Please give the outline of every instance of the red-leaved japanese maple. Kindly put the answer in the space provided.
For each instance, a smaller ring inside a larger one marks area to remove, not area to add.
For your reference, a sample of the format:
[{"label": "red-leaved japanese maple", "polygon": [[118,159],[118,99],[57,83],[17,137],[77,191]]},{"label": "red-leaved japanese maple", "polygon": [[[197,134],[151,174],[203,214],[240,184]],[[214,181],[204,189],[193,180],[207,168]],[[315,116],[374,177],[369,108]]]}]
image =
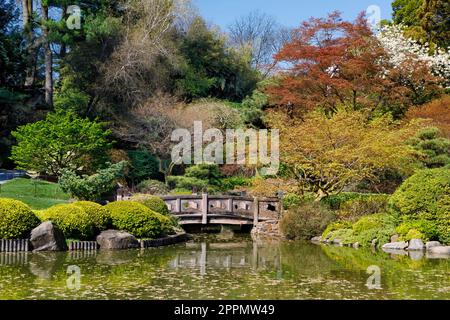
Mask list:
[{"label": "red-leaved japanese maple", "polygon": [[[302,23],[300,27],[293,31],[292,41],[286,44],[275,57],[280,64],[285,67],[285,71],[279,74],[277,84],[266,89],[273,105],[284,106],[293,114],[302,114],[318,107],[333,111],[340,105],[351,106],[354,110],[384,108],[395,106],[399,109],[410,103],[411,88],[395,80],[398,76],[398,70],[393,70],[386,52],[373,34],[363,13],[353,22],[343,21],[339,12],[333,12],[325,18],[313,18]],[[422,74],[428,71],[423,68],[417,68]]]}]

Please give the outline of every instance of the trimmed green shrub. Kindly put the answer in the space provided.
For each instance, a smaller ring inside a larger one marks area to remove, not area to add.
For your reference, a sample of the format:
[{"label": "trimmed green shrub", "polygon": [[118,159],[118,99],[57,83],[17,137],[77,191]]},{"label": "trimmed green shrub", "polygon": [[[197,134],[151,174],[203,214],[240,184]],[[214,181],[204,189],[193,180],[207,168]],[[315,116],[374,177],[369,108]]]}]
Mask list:
[{"label": "trimmed green shrub", "polygon": [[450,170],[446,169],[432,169],[430,170],[424,170],[420,171],[405,181],[399,189],[394,194],[390,199],[389,203],[389,207],[392,212],[408,219],[436,221],[440,200],[446,196],[450,196]]},{"label": "trimmed green shrub", "polygon": [[437,228],[439,240],[443,243],[450,245],[450,195],[442,197],[438,204],[437,219]]},{"label": "trimmed green shrub", "polygon": [[328,234],[328,238],[327,239],[332,242],[332,241],[336,240],[340,240],[341,243],[345,245],[350,243],[352,242],[350,242],[354,233],[355,232],[351,229],[340,229],[332,231]]},{"label": "trimmed green shrub", "polygon": [[357,221],[352,227],[353,232],[353,236],[349,239],[350,243],[354,243],[358,242],[361,246],[369,246],[374,239],[378,239],[378,245],[383,245],[390,242],[391,236],[395,234],[395,226],[396,222],[394,218],[390,215],[382,213],[383,214],[375,214],[368,216],[366,216]]},{"label": "trimmed green shrub", "polygon": [[164,200],[156,196],[153,196],[141,194],[138,194],[133,196],[130,200],[133,201],[140,203],[144,205],[148,208],[155,212],[159,213],[166,216],[170,215],[170,212]]},{"label": "trimmed green shrub", "polygon": [[408,241],[414,238],[414,235],[420,235],[419,239],[426,240],[424,241],[433,240],[438,240],[438,233],[437,224],[435,221],[423,220],[410,220],[404,219],[405,221],[399,225],[396,229],[396,233],[399,235],[401,240]]},{"label": "trimmed green shrub", "polygon": [[163,225],[164,225],[165,233],[172,233],[173,227],[178,227],[179,225],[177,218],[171,214],[164,200],[160,198],[155,196],[145,195],[136,195],[132,197],[131,201],[135,201],[144,205],[151,210],[162,215],[164,219],[162,219]]},{"label": "trimmed green shrub", "polygon": [[166,185],[166,184],[160,181],[156,180],[145,180],[138,184],[136,188],[139,193],[155,195],[165,195],[169,193],[169,189]]},{"label": "trimmed green shrub", "polygon": [[88,215],[94,225],[97,232],[100,232],[108,229],[111,223],[111,219],[110,212],[102,206],[98,204],[93,202],[83,201],[79,201],[72,204],[84,210]]},{"label": "trimmed green shrub", "polygon": [[410,229],[404,238],[405,241],[409,241],[413,239],[421,239],[425,241],[429,241],[428,240],[424,234],[423,234],[419,231],[415,229]]},{"label": "trimmed green shrub", "polygon": [[337,221],[330,223],[322,234],[322,238],[325,239],[329,239],[330,236],[332,232],[339,230],[346,229],[351,229],[352,224],[350,222],[346,221]]},{"label": "trimmed green shrub", "polygon": [[42,209],[44,210],[32,210],[33,212],[36,216],[41,222],[45,221],[45,213],[46,209]]},{"label": "trimmed green shrub", "polygon": [[144,205],[133,201],[120,201],[108,204],[105,208],[110,211],[112,220],[113,227],[118,228],[116,229],[126,231],[137,237],[142,238],[156,238],[163,234],[165,230],[162,222],[161,221],[163,216],[151,210]]},{"label": "trimmed green shrub", "polygon": [[45,220],[51,220],[64,234],[68,239],[91,240],[95,235],[95,226],[91,218],[86,211],[85,211],[79,206],[71,204],[60,204],[62,205],[57,205],[50,208],[45,211],[44,216]]},{"label": "trimmed green shrub", "polygon": [[320,203],[314,202],[310,202],[291,209],[285,213],[280,222],[280,228],[283,234],[289,239],[303,239],[308,240],[315,236],[322,234],[328,224],[332,222],[335,217],[331,211],[323,207]]},{"label": "trimmed green shrub", "polygon": [[40,222],[38,217],[33,212],[30,207],[20,201],[11,199],[0,199],[0,239],[21,239],[26,237],[31,230],[38,226]]},{"label": "trimmed green shrub", "polygon": [[157,216],[159,220],[161,223],[162,230],[162,234],[169,235],[176,233],[174,227],[178,227],[178,223],[175,218],[173,218],[157,213]]},{"label": "trimmed green shrub", "polygon": [[369,246],[375,238],[378,240],[378,244],[381,245],[390,242],[390,238],[395,232],[395,218],[387,214],[375,214],[363,217],[353,224],[347,221],[339,221],[329,225],[322,235],[323,238],[331,241],[337,239],[341,240],[343,244],[349,244],[358,243],[362,246]]},{"label": "trimmed green shrub", "polygon": [[350,200],[341,204],[338,214],[339,219],[349,221],[355,222],[361,217],[373,214],[379,213],[386,212],[387,204],[389,199],[389,195],[370,195],[372,196],[358,198]]}]

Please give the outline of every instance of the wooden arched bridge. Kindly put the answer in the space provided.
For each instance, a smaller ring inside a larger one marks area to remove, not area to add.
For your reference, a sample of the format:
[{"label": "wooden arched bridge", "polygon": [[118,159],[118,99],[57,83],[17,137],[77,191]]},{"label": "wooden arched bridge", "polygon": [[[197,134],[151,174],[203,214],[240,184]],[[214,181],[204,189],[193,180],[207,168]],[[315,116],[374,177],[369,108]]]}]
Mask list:
[{"label": "wooden arched bridge", "polygon": [[246,225],[251,226],[256,224],[261,221],[274,220],[279,220],[281,213],[281,206],[278,198],[256,198],[233,196],[212,196],[206,193],[201,195],[167,196],[163,198],[172,214],[178,217],[181,225]]}]

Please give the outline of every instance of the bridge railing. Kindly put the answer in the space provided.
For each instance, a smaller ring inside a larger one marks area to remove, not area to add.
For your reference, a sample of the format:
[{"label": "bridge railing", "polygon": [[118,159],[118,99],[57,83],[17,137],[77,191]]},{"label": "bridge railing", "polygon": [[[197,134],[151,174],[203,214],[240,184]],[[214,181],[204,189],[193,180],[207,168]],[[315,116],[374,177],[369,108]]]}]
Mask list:
[{"label": "bridge railing", "polygon": [[257,198],[233,196],[220,196],[205,194],[199,195],[167,196],[163,198],[172,214],[183,217],[196,215],[202,217],[202,223],[207,225],[208,217],[213,215],[232,216],[253,220],[254,223],[265,220],[279,220],[281,213],[281,204],[279,198]]}]

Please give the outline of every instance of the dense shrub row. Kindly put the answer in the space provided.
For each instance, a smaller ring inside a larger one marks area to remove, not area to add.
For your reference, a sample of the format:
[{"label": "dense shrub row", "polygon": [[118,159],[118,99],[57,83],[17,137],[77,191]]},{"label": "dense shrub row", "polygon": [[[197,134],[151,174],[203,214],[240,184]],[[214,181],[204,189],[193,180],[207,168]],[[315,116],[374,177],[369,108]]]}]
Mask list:
[{"label": "dense shrub row", "polygon": [[32,229],[39,225],[40,221],[52,221],[64,234],[69,239],[89,240],[95,238],[100,232],[110,228],[126,231],[140,238],[155,238],[167,234],[172,234],[178,224],[176,220],[171,217],[167,207],[162,199],[155,197],[146,197],[135,199],[139,202],[130,201],[114,202],[104,207],[96,203],[85,201],[81,201],[70,204],[62,204],[54,206],[46,210],[32,211],[28,206],[17,200],[5,199],[0,199],[0,239],[27,238]]},{"label": "dense shrub row", "polygon": [[[382,195],[365,195],[353,193],[345,193],[327,198],[321,201],[322,206],[304,202],[303,198],[290,196],[284,203],[288,210],[281,222],[282,230],[288,238],[307,238],[321,233],[323,239],[331,241],[338,240],[343,244],[351,244],[358,243],[363,246],[369,246],[375,238],[380,245],[390,242],[392,235],[398,235],[400,241],[408,241],[412,239],[421,239],[425,241],[436,240],[446,244],[450,244],[450,169],[429,169],[420,171],[405,181],[402,185],[392,196]],[[335,212],[334,220],[325,227],[318,221],[329,220],[331,215],[325,213],[324,207],[331,209]]]}]

